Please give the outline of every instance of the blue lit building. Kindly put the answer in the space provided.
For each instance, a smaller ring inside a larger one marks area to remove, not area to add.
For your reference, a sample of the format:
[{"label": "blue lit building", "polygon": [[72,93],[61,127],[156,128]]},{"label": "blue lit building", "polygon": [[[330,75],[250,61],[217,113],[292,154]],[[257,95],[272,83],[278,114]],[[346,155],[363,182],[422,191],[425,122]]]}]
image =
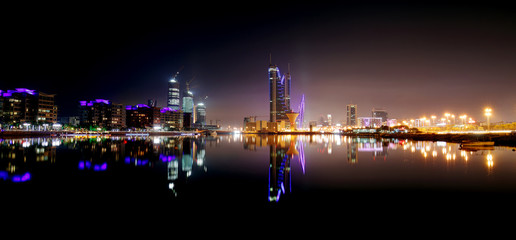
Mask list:
[{"label": "blue lit building", "polygon": [[288,123],[289,120],[285,113],[291,112],[290,105],[290,99],[291,77],[289,72],[285,75],[281,75],[279,68],[271,63],[268,69],[269,82],[270,116],[270,122],[277,122],[284,121]]}]

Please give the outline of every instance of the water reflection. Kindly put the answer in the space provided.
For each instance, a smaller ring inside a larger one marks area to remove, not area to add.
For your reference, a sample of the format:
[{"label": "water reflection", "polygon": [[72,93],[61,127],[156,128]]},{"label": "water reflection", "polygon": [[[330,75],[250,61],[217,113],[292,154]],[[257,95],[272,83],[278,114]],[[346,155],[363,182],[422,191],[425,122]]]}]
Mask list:
[{"label": "water reflection", "polygon": [[[433,169],[433,165],[443,165],[448,170],[465,168],[467,173],[471,158],[481,159],[483,157],[487,162],[485,170],[487,176],[491,175],[495,166],[493,154],[491,152],[495,148],[483,149],[464,149],[455,143],[420,141],[412,141],[404,139],[389,139],[363,138],[334,135],[312,135],[308,136],[286,135],[245,135],[242,140],[244,144],[243,149],[251,151],[258,151],[262,148],[269,148],[268,201],[273,202],[279,201],[282,196],[292,192],[292,169],[291,164],[300,164],[303,176],[306,170],[306,161],[315,161],[315,163],[335,158],[340,159],[344,156],[350,166],[359,167],[359,157],[364,163],[363,168],[370,168],[370,163],[379,160],[386,162],[392,161],[389,167],[410,163],[412,166],[404,166],[423,172],[427,170],[432,173],[422,173],[422,175],[429,174],[438,179],[439,172]],[[381,174],[390,175],[387,177],[396,179],[400,177],[396,171],[386,170]],[[311,159],[305,159],[305,147],[315,150],[316,154],[310,154]],[[349,172],[350,176],[355,173]],[[409,175],[413,173],[402,173]]]},{"label": "water reflection", "polygon": [[147,137],[117,138],[96,137],[90,138],[82,137],[80,138],[36,138],[0,140],[0,180],[16,183],[29,181],[40,178],[45,178],[44,172],[38,172],[39,176],[33,176],[33,171],[41,168],[42,164],[53,165],[57,162],[56,152],[58,148],[66,153],[66,157],[60,158],[59,162],[66,165],[75,160],[74,169],[66,168],[70,172],[76,171],[83,172],[103,172],[116,171],[116,169],[137,168],[166,168],[167,186],[175,197],[177,194],[176,187],[182,184],[195,173],[201,174],[207,171],[205,164],[206,160],[205,150],[207,138],[179,137]]},{"label": "water reflection", "polygon": [[[473,188],[486,177],[500,179],[485,184],[511,184],[506,181],[516,174],[516,164],[506,161],[508,157],[500,157],[501,152],[505,154],[510,153],[499,148],[471,149],[460,148],[459,144],[441,142],[411,141],[404,139],[384,139],[351,137],[336,135],[234,135],[213,137],[182,137],[78,138],[41,138],[0,140],[0,183],[18,185],[39,181],[49,175],[48,170],[57,169],[68,172],[64,181],[74,181],[73,177],[86,176],[88,180],[97,181],[112,180],[108,178],[96,178],[100,176],[116,176],[127,171],[130,177],[136,177],[143,170],[151,170],[152,174],[160,175],[158,188],[175,198],[191,186],[189,179],[207,179],[208,166],[216,170],[212,177],[218,178],[222,168],[234,168],[235,162],[223,162],[226,156],[235,154],[237,159],[244,159],[238,164],[253,164],[248,158],[252,152],[261,152],[268,155],[268,159],[260,155],[261,168],[253,168],[254,172],[259,172],[261,186],[268,188],[267,195],[260,189],[249,189],[260,193],[264,201],[266,196],[268,202],[276,202],[289,197],[296,188],[310,182],[311,186],[360,186],[360,184],[409,184],[418,183],[440,187],[443,185],[469,181],[467,187]],[[243,144],[244,153],[234,153],[234,147],[241,149]],[[499,169],[507,173],[503,176],[499,175]],[[60,173],[56,170],[51,174]]]}]

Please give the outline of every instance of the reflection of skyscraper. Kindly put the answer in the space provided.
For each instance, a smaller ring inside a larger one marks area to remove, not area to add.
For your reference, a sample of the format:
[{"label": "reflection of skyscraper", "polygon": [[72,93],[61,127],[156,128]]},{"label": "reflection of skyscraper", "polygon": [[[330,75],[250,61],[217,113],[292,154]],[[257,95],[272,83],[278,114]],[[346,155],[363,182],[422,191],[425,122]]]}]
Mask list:
[{"label": "reflection of skyscraper", "polygon": [[349,104],[347,105],[346,114],[346,124],[349,126],[357,126],[357,105],[355,104]]},{"label": "reflection of skyscraper", "polygon": [[290,176],[290,157],[287,153],[287,147],[283,146],[276,141],[277,144],[270,145],[270,154],[269,177],[269,189],[268,200],[271,202],[275,201],[275,202],[279,201],[281,195],[286,193],[287,191],[290,192]]},{"label": "reflection of skyscraper", "polygon": [[357,158],[357,143],[354,141],[357,139],[350,139],[350,142],[347,143],[347,161],[352,164],[357,163],[358,159]]},{"label": "reflection of skyscraper", "polygon": [[270,63],[268,70],[269,80],[270,114],[270,122],[278,122],[282,120],[288,123],[288,119],[286,115],[287,112],[290,112],[290,85],[291,79],[290,72],[282,76],[278,67]]}]

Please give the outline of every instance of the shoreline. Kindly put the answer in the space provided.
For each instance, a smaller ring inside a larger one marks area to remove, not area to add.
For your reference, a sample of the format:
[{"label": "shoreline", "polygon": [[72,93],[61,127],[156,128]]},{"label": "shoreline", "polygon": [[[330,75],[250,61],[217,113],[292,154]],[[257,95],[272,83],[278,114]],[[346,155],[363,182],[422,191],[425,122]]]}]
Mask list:
[{"label": "shoreline", "polygon": [[[503,146],[516,147],[516,132],[506,133],[481,133],[477,134],[467,133],[447,133],[443,134],[431,133],[335,133],[327,132],[323,133],[319,132],[291,132],[269,133],[247,133],[243,132],[240,134],[274,135],[325,135],[329,134],[349,136],[360,137],[385,138],[391,138],[408,139],[420,141],[440,141],[456,143],[461,143],[467,141],[493,141],[495,146]],[[21,138],[44,137],[60,137],[77,135],[92,136],[176,136],[201,134],[194,131],[180,131],[158,132],[125,132],[85,133],[79,133],[64,131],[4,131],[0,133],[0,138]],[[230,131],[216,131],[220,135],[233,134]]]}]

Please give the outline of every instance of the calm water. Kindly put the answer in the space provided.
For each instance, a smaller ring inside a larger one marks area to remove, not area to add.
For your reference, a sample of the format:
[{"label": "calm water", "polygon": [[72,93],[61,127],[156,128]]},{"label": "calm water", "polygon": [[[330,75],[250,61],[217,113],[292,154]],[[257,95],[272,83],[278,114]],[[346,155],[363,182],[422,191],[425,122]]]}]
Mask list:
[{"label": "calm water", "polygon": [[278,211],[303,212],[338,212],[352,215],[385,213],[390,214],[412,214],[415,210],[429,214],[460,211],[464,214],[480,213],[493,208],[502,211],[512,210],[516,200],[516,152],[511,148],[497,147],[479,150],[461,150],[459,144],[388,139],[352,138],[338,135],[302,136],[227,135],[215,137],[82,138],[57,138],[3,139],[0,143],[0,187],[4,204],[26,214],[63,210],[70,213],[97,214],[111,211],[180,216],[184,214],[221,213],[269,213]]}]

